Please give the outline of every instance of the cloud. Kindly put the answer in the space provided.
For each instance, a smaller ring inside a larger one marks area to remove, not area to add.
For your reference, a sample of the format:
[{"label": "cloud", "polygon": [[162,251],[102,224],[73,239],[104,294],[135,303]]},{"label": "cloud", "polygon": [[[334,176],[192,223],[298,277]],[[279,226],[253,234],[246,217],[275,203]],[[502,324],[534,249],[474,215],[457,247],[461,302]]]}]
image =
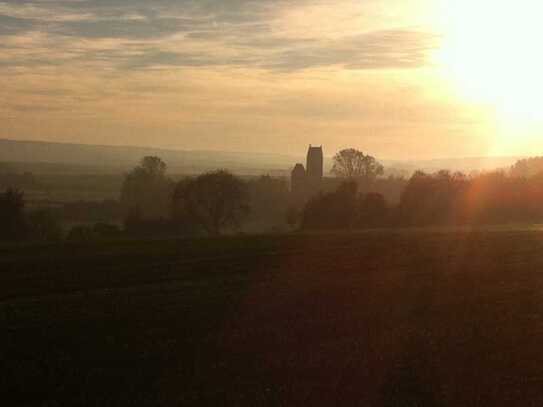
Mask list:
[{"label": "cloud", "polygon": [[0,13],[0,36],[12,35],[24,32],[29,30],[33,28],[33,21],[29,20],[10,16],[2,15]]},{"label": "cloud", "polygon": [[0,117],[3,124],[2,136],[105,143],[170,145],[180,148],[224,148],[241,150],[302,151],[307,143],[324,143],[330,151],[348,144],[375,151],[405,154],[407,142],[416,153],[422,139],[429,145],[440,135],[462,132],[479,134],[480,112],[456,107],[457,99],[447,94],[448,90],[437,71],[430,69],[429,56],[442,40],[432,33],[434,26],[418,24],[417,3],[398,0],[11,0],[0,0]]},{"label": "cloud", "polygon": [[404,30],[390,30],[388,31],[374,31],[350,37],[306,44],[278,53],[276,57],[269,60],[265,65],[269,68],[288,71],[318,67],[339,66],[345,69],[361,70],[368,69],[394,69],[415,68],[423,66],[427,63],[426,58],[427,52],[436,46],[436,36],[420,32]]},{"label": "cloud", "polygon": [[[339,35],[332,37],[281,32],[280,26],[291,6],[290,2],[278,0],[157,0],[152,2],[139,0],[9,0],[0,2],[0,36],[14,37],[32,32],[44,33],[48,42],[41,45],[50,49],[50,55],[29,52],[28,46],[14,58],[0,60],[0,66],[36,65],[41,62],[45,65],[58,64],[108,62],[111,69],[146,69],[159,67],[214,67],[218,66],[249,67],[280,72],[286,72],[331,66],[337,66],[347,69],[402,69],[423,66],[426,62],[426,55],[435,45],[436,39],[430,34],[411,29],[392,28]],[[117,49],[99,47],[107,40],[116,41]],[[5,39],[4,48],[11,42]]]},{"label": "cloud", "polygon": [[177,33],[194,30],[197,25],[193,20],[176,18],[156,18],[150,19],[142,16],[138,19],[122,17],[114,19],[105,19],[85,21],[75,21],[59,25],[51,31],[56,34],[64,35],[87,39],[98,38],[118,38],[139,40],[142,39],[151,39],[158,38]]}]

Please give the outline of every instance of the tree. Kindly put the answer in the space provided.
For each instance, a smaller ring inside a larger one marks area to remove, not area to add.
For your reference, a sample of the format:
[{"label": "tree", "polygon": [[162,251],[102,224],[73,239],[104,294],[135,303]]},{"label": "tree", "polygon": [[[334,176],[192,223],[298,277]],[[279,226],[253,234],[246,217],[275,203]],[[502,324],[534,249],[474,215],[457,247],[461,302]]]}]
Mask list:
[{"label": "tree", "polygon": [[26,223],[24,213],[25,202],[23,192],[13,188],[8,188],[5,193],[0,194],[0,240],[16,240],[24,238],[26,234]]},{"label": "tree", "polygon": [[164,178],[166,173],[167,165],[159,157],[153,156],[146,156],[141,160],[140,167],[145,173],[152,177],[160,178]]},{"label": "tree", "polygon": [[386,201],[382,195],[378,193],[368,193],[360,197],[357,217],[356,226],[362,228],[384,226],[387,222],[388,210]]},{"label": "tree", "polygon": [[518,160],[511,168],[510,173],[511,176],[516,177],[529,178],[543,173],[543,157],[534,157],[530,158]]},{"label": "tree", "polygon": [[249,222],[261,225],[273,226],[283,223],[290,195],[287,184],[283,178],[276,178],[266,175],[247,181],[247,189],[251,205],[251,212]]},{"label": "tree", "polygon": [[186,193],[188,189],[195,180],[191,178],[185,178],[179,181],[178,181],[174,188],[173,197],[171,205],[171,213],[173,221],[184,223],[189,221],[190,217],[187,206],[186,201]]},{"label": "tree", "polygon": [[356,218],[357,202],[357,183],[350,181],[342,183],[334,192],[323,194],[322,193],[310,199],[305,206],[302,214],[301,225],[302,229],[310,230],[327,229],[347,229],[352,227]]},{"label": "tree", "polygon": [[171,181],[167,178],[166,173],[167,165],[158,157],[147,156],[143,158],[139,166],[135,167],[131,172],[126,175],[122,188],[120,201],[124,208],[125,212],[129,213],[137,209],[142,217],[153,219],[162,218],[168,216],[172,185]]},{"label": "tree", "polygon": [[228,228],[238,228],[249,213],[248,203],[249,199],[246,185],[243,181],[226,171],[220,170],[201,175],[193,180],[181,182],[177,187],[174,196],[174,207],[180,213],[184,213],[211,235],[220,235],[222,231]]},{"label": "tree", "polygon": [[460,173],[452,174],[448,171],[443,170],[433,174],[427,174],[421,171],[415,172],[403,191],[399,208],[400,221],[404,224],[422,226],[437,224],[449,224],[460,223],[465,216],[464,212],[468,209],[474,208],[473,202],[468,204],[467,199],[468,192],[475,191],[472,187],[471,182],[466,176]]},{"label": "tree", "polygon": [[343,149],[334,156],[333,161],[332,174],[344,178],[360,178],[372,181],[379,176],[384,175],[384,167],[373,157],[355,149]]}]

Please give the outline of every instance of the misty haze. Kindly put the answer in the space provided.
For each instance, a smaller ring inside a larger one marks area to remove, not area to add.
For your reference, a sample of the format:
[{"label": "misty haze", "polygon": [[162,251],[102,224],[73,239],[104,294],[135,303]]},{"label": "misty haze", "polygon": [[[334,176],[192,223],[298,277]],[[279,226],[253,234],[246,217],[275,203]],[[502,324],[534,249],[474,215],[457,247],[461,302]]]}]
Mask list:
[{"label": "misty haze", "polygon": [[406,406],[538,406],[543,404],[543,200],[543,111],[541,105],[543,60],[540,51],[542,5],[538,1],[354,0],[0,0],[0,396],[4,406]]}]

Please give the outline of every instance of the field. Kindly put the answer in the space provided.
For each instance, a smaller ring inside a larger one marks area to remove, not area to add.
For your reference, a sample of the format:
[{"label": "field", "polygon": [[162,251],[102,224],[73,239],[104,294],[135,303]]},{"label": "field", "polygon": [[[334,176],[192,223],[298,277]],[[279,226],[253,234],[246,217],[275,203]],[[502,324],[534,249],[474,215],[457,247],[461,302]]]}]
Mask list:
[{"label": "field", "polygon": [[404,231],[156,241],[135,241],[56,246],[4,246],[0,248],[0,393],[6,406],[102,405],[310,405],[429,406],[537,406],[543,403],[543,232],[503,230],[488,231]]}]

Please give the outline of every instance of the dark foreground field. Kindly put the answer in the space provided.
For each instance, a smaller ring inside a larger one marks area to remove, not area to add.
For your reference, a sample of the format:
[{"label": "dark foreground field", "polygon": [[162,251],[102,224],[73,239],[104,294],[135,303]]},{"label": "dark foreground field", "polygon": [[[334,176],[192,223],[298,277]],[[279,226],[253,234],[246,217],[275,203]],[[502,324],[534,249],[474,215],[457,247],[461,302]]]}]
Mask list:
[{"label": "dark foreground field", "polygon": [[353,234],[116,243],[78,246],[0,248],[0,398],[5,406],[133,405],[305,405],[432,406],[543,406],[543,232],[455,232],[380,232]]}]

